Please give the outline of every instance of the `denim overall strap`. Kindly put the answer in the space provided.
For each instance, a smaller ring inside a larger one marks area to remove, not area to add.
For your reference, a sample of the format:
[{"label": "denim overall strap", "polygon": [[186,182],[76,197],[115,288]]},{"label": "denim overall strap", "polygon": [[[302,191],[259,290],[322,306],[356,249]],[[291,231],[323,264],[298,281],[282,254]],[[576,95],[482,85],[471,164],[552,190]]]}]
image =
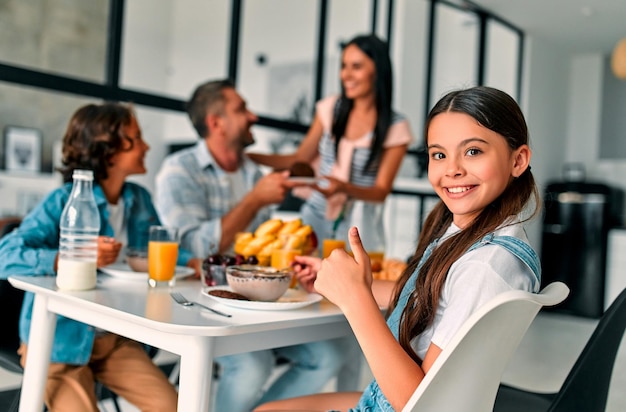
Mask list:
[{"label": "denim overall strap", "polygon": [[[527,243],[517,238],[510,236],[496,236],[492,233],[472,245],[468,250],[468,252],[488,244],[492,244],[501,246],[520,259],[523,263],[529,267],[535,276],[534,281],[540,282],[541,271],[540,262],[536,253]],[[397,341],[399,337],[399,327],[401,315],[414,288],[417,276],[422,265],[431,254],[436,246],[438,239],[428,246],[421,259],[415,271],[414,271],[402,290],[398,303],[387,319],[387,324]],[[360,401],[354,409],[350,409],[351,412],[393,412],[394,410],[382,392],[376,381],[377,380],[373,380],[364,391]]]},{"label": "denim overall strap", "polygon": [[[438,241],[438,238],[428,246],[422,256],[416,268],[402,289],[398,302],[396,306],[387,319],[387,324],[396,340],[399,340],[399,326],[401,316],[410,296],[413,292],[416,279],[423,264],[429,257],[436,246]],[[350,410],[350,412],[394,412],[393,408],[383,394],[375,379],[373,380],[364,391],[356,407]]]},{"label": "denim overall strap", "polygon": [[431,255],[438,242],[438,238],[428,246],[422,256],[416,268],[404,286],[402,290],[397,304],[387,320],[387,324],[396,340],[399,340],[399,327],[401,315],[407,303],[410,296],[413,292],[417,276],[423,264]]},{"label": "denim overall strap", "polygon": [[539,287],[541,280],[541,266],[539,258],[534,250],[525,242],[517,237],[509,236],[495,236],[492,232],[469,248],[468,252],[488,244],[498,245],[504,248],[518,258],[531,270],[535,277],[533,280],[533,290]]}]

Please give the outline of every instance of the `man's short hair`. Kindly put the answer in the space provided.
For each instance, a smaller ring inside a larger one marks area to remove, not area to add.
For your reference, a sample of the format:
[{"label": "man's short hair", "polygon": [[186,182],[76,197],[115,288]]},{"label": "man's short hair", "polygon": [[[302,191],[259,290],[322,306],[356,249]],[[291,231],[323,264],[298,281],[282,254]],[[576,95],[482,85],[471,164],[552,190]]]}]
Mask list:
[{"label": "man's short hair", "polygon": [[198,86],[195,90],[186,106],[187,113],[193,126],[201,139],[209,135],[209,131],[206,124],[206,117],[209,112],[223,114],[224,104],[224,99],[223,90],[229,88],[235,89],[234,83],[229,79],[215,80],[209,81]]}]

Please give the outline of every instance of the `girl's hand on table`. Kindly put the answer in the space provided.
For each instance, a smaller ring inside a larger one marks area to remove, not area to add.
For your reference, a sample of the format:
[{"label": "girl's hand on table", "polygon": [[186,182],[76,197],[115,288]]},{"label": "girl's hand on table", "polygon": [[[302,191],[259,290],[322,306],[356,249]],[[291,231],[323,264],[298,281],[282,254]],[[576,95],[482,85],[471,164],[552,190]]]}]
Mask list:
[{"label": "girl's hand on table", "polygon": [[316,257],[306,256],[295,256],[292,266],[294,269],[296,278],[300,284],[307,292],[312,293],[316,292],[313,283],[314,283],[321,264],[321,259]]},{"label": "girl's hand on table", "polygon": [[350,305],[359,305],[364,294],[372,295],[371,285],[373,281],[369,256],[363,247],[357,228],[353,226],[349,231],[349,241],[354,257],[350,256],[345,250],[339,249],[333,250],[330,256],[322,261],[320,269],[317,274],[317,278],[314,284],[316,290],[342,309]]},{"label": "girl's hand on table", "polygon": [[106,266],[113,263],[117,260],[119,253],[122,248],[122,244],[111,237],[105,236],[99,236],[98,239],[97,267],[101,267]]}]

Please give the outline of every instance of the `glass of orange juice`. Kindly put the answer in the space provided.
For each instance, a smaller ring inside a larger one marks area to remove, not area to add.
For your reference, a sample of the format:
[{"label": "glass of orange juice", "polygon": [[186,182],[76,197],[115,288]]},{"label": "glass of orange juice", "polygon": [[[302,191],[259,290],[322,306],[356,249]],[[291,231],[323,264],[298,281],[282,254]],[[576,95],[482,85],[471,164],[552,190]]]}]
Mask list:
[{"label": "glass of orange juice", "polygon": [[346,244],[344,240],[334,239],[324,239],[322,245],[322,256],[323,258],[327,258],[331,253],[334,249],[344,249],[345,251],[346,245]]},{"label": "glass of orange juice", "polygon": [[178,231],[176,228],[163,226],[150,226],[149,231],[148,256],[148,271],[149,277],[148,282],[151,287],[168,286],[175,286],[175,277],[176,263],[178,255]]},{"label": "glass of orange juice", "polygon": [[370,259],[372,271],[377,272],[381,270],[382,268],[383,263],[384,259],[384,251],[368,251],[367,253]]}]

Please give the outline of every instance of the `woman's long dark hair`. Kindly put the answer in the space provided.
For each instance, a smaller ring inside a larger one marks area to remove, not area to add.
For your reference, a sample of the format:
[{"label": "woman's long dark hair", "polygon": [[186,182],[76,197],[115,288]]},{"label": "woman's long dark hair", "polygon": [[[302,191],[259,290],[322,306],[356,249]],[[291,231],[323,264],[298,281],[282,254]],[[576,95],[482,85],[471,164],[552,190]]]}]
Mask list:
[{"label": "woman's long dark hair", "polygon": [[131,106],[118,103],[105,103],[101,104],[88,104],[78,109],[70,120],[63,139],[62,158],[63,166],[58,169],[62,174],[64,182],[71,182],[73,171],[77,169],[83,169],[92,170],[94,174],[94,181],[99,182],[108,177],[107,169],[111,164],[111,159],[114,154],[122,150],[125,140],[131,143],[131,149],[134,142],[125,135],[123,128],[129,125],[134,114]]},{"label": "woman's long dark hair", "polygon": [[[504,224],[510,217],[522,214],[530,200],[534,200],[534,208],[526,221],[539,212],[539,194],[529,166],[520,176],[512,180],[502,194],[483,210],[470,225],[440,244],[422,266],[418,274],[414,290],[401,316],[399,341],[407,353],[417,362],[421,364],[421,360],[411,346],[411,340],[420,334],[433,322],[441,293],[451,265],[465,253],[471,245]],[[515,100],[502,91],[487,87],[476,87],[452,92],[442,98],[429,113],[425,128],[425,137],[427,146],[429,124],[440,113],[453,112],[464,113],[474,118],[483,126],[501,135],[507,142],[510,149],[514,150],[528,143],[528,129],[522,113]],[[453,221],[453,215],[441,200],[427,217],[415,252],[397,285],[389,314],[398,303],[400,292],[417,266],[428,245],[442,236]]]},{"label": "woman's long dark hair", "polygon": [[[381,154],[383,144],[392,120],[392,111],[391,107],[393,92],[392,67],[387,43],[383,41],[376,36],[372,34],[357,36],[350,41],[344,46],[355,45],[373,61],[375,68],[375,82],[374,86],[377,117],[370,154],[364,170],[368,170]],[[332,130],[332,134],[335,138],[335,151],[337,152],[339,143],[344,134],[350,113],[353,107],[353,101],[346,97],[344,89],[342,85],[342,91],[335,109]]]}]

